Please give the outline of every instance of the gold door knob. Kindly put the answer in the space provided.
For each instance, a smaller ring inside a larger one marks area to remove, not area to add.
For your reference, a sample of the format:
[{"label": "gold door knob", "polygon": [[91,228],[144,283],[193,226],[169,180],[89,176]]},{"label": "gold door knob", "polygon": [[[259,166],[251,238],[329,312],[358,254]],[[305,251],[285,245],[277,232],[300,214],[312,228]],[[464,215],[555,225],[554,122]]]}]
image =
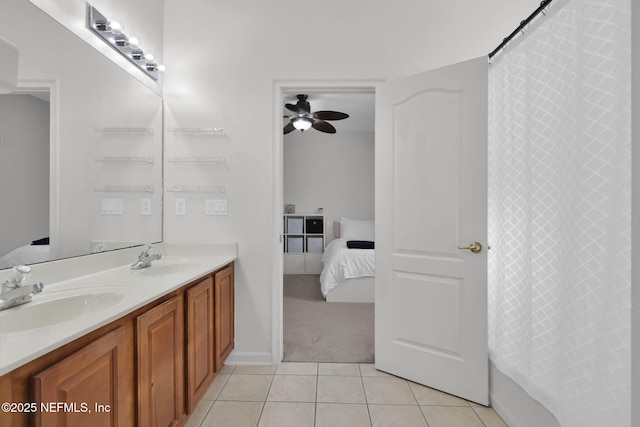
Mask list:
[{"label": "gold door knob", "polygon": [[463,247],[459,246],[458,245],[458,249],[462,249],[469,250],[474,253],[479,253],[482,249],[481,243],[474,241],[468,246]]}]

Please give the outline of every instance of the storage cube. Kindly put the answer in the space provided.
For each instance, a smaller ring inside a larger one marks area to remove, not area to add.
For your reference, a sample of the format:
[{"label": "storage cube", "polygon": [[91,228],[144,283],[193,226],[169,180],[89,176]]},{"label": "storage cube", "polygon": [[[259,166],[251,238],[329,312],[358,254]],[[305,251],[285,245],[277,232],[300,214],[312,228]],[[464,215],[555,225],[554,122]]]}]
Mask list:
[{"label": "storage cube", "polygon": [[303,237],[299,236],[288,236],[287,239],[287,252],[292,253],[302,253],[303,251]]},{"label": "storage cube", "polygon": [[306,233],[311,234],[322,234],[323,232],[323,220],[320,218],[307,218],[306,221]]},{"label": "storage cube", "polygon": [[287,229],[286,233],[289,234],[302,234],[303,232],[303,218],[301,217],[288,217],[287,220]]},{"label": "storage cube", "polygon": [[307,252],[312,253],[319,253],[323,252],[324,246],[323,237],[317,237],[313,236],[315,237],[307,237]]}]

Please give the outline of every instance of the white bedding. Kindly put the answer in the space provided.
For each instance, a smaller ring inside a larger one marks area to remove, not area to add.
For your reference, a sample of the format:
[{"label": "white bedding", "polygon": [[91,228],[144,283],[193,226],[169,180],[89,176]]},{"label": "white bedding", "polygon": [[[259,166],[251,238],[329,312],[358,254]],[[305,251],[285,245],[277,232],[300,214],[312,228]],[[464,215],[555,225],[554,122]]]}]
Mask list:
[{"label": "white bedding", "polygon": [[324,265],[320,278],[321,290],[325,298],[329,292],[347,279],[363,277],[375,277],[375,249],[348,249],[346,245],[347,239],[340,238],[334,240],[328,244],[322,257],[322,261]]},{"label": "white bedding", "polygon": [[11,251],[0,258],[0,269],[10,268],[17,265],[28,265],[41,262],[48,261],[50,258],[49,245],[25,245]]}]

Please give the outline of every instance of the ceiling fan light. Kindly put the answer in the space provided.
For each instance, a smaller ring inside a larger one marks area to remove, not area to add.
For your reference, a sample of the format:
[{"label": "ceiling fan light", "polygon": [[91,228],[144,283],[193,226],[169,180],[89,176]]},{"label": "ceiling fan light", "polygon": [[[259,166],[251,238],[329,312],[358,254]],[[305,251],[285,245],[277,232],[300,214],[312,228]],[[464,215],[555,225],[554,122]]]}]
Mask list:
[{"label": "ceiling fan light", "polygon": [[312,120],[308,118],[304,117],[297,117],[292,119],[292,121],[291,121],[293,125],[297,130],[304,131],[310,128],[312,124]]}]

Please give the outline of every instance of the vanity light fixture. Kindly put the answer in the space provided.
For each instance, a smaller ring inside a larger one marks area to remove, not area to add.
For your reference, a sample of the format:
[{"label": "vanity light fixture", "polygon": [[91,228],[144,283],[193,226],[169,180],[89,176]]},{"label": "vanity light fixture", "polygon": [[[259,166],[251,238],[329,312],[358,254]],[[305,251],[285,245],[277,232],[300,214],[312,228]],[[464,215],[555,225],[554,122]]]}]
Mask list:
[{"label": "vanity light fixture", "polygon": [[149,52],[145,52],[142,48],[140,39],[135,36],[127,36],[124,32],[124,24],[120,21],[116,19],[108,19],[91,5],[87,3],[87,27],[91,30],[108,44],[118,51],[131,62],[153,79],[158,81],[159,72],[167,70],[165,66],[156,62],[153,55]]}]

